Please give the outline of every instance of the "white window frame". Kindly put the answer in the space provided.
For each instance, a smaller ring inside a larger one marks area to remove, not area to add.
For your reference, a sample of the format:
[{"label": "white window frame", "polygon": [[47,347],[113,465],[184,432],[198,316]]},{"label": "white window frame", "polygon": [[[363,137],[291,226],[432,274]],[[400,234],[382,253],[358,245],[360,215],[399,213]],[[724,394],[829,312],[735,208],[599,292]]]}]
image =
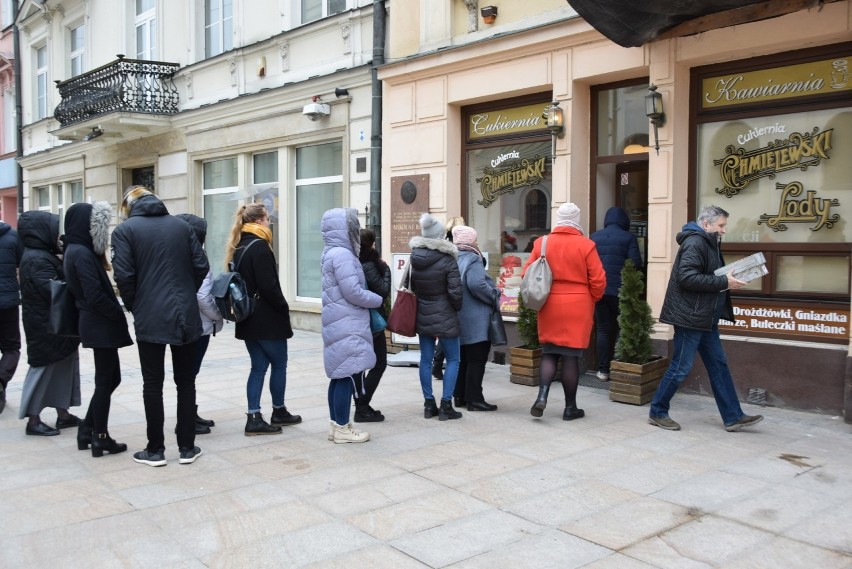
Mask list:
[{"label": "white window frame", "polygon": [[[157,44],[157,13],[156,0],[151,1],[152,7],[140,13],[136,13],[136,0],[133,0],[135,17],[134,20],[134,40],[133,51],[136,55],[137,59],[153,61],[157,60],[158,55]],[[143,33],[144,43],[143,50],[139,52],[139,34]]]},{"label": "white window frame", "polygon": [[[233,49],[234,6],[235,0],[204,0],[203,5],[202,33],[205,58],[210,58]],[[215,28],[215,33],[219,42],[218,51],[213,51],[212,47],[207,40],[207,30]],[[211,7],[215,7],[219,16],[216,21],[212,21],[208,24],[208,17],[211,13]],[[225,17],[224,12],[224,7],[226,2],[230,2],[230,8],[231,12],[229,17]],[[230,22],[230,33],[226,33],[226,22]]]},{"label": "white window frame", "polygon": [[[343,8],[340,10],[331,14],[329,12],[329,5],[333,0],[293,0],[293,12],[296,16],[297,25],[303,25],[326,18],[332,15],[338,14],[347,11],[351,6],[352,0],[343,0],[345,4]],[[319,18],[307,20],[303,17],[303,11],[302,6],[305,1],[319,2],[321,5],[321,14]]]},{"label": "white window frame", "polygon": [[[33,188],[34,203],[32,209],[40,211],[51,211],[51,185],[46,185],[44,186],[38,186]],[[46,195],[47,199],[46,206],[41,203],[42,195]]]},{"label": "white window frame", "polygon": [[[82,22],[78,25],[68,28],[69,64],[69,76],[72,77],[82,74],[86,71],[86,24]],[[80,36],[80,43],[75,50],[74,42],[78,31]]]},{"label": "white window frame", "polygon": [[[49,57],[48,49],[46,44],[39,46],[34,46],[33,60],[34,62],[33,68],[35,69],[34,80],[34,91],[35,107],[34,105],[35,120],[40,120],[47,117],[48,100],[48,87]],[[44,64],[40,66],[39,59],[39,55],[43,51],[44,57]]]}]

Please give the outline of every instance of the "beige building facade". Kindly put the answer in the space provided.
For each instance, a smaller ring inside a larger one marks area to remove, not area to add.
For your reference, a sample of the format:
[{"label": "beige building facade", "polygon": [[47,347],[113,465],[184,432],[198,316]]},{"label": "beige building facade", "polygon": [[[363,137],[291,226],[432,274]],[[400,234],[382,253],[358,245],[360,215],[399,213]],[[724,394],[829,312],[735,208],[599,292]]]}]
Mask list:
[{"label": "beige building facade", "polygon": [[[528,243],[549,230],[554,210],[565,201],[579,205],[587,233],[602,227],[606,210],[614,205],[627,210],[644,255],[648,302],[659,316],[677,247],[675,236],[703,205],[715,204],[731,212],[730,231],[722,247],[729,262],[758,252],[765,254],[769,274],[734,296],[737,324],[723,328],[723,338],[741,399],[852,416],[850,337],[850,255],[852,204],[852,172],[845,140],[852,138],[852,85],[847,68],[852,59],[852,4],[846,0],[773,18],[655,41],[638,48],[622,48],[602,36],[563,2],[497,2],[497,19],[489,25],[466,2],[392,1],[388,61],[380,72],[384,93],[383,217],[385,256],[407,252],[403,245],[417,228],[405,197],[395,193],[407,183],[433,214],[446,220],[461,215],[480,232],[480,244],[489,256],[489,270],[503,290],[504,317],[513,319],[520,270]],[[646,115],[645,99],[652,84],[662,96],[665,117],[656,134]],[[564,112],[565,132],[553,137],[542,116],[555,101]],[[710,393],[706,371],[696,362],[686,389]],[[672,328],[657,323],[654,343],[665,355],[671,346]],[[586,357],[587,369],[594,369],[593,350]]]}]

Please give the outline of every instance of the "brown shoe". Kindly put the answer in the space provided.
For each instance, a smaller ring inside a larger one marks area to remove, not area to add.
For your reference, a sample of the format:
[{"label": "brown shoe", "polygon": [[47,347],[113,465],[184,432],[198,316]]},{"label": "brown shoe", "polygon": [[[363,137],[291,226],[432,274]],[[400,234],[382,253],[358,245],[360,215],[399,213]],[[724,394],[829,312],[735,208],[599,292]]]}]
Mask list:
[{"label": "brown shoe", "polygon": [[681,430],[681,426],[675,421],[668,417],[659,417],[649,416],[648,423],[667,430],[677,431]]},{"label": "brown shoe", "polygon": [[750,416],[748,415],[743,415],[738,421],[730,425],[726,425],[725,430],[729,432],[735,432],[740,430],[743,428],[750,427],[762,421],[764,417],[761,415]]}]

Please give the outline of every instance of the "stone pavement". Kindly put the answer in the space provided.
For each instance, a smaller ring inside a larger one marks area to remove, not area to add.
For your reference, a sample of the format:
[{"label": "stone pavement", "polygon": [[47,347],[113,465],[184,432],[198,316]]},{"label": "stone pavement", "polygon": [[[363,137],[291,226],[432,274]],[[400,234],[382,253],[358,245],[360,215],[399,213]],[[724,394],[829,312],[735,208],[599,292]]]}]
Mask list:
[{"label": "stone pavement", "polygon": [[[581,386],[578,398],[587,418],[563,423],[561,391],[557,386],[542,420],[528,414],[537,389],[509,383],[507,367],[488,364],[485,385],[487,399],[501,408],[495,413],[464,413],[464,419],[445,422],[424,419],[416,368],[389,368],[373,403],[388,417],[384,423],[365,425],[373,439],[365,444],[335,445],[326,440],[328,417],[321,337],[300,331],[291,342],[286,404],[305,420],[276,436],[243,437],[248,356],[229,325],[213,340],[197,384],[201,414],[216,421],[213,433],[196,439],[205,454],[193,465],[179,465],[173,437],[174,387],[166,387],[167,467],[154,468],[134,463],[130,454],[146,444],[139,366],[134,346],[121,351],[124,381],[113,398],[110,433],[130,446],[128,453],[96,459],[76,449],[74,431],[50,438],[28,437],[17,417],[25,359],[9,389],[9,404],[0,417],[0,568],[272,567],[373,568],[650,568],[852,568],[852,428],[837,417],[745,405],[746,413],[764,413],[768,418],[750,431],[726,433],[710,396],[677,395],[672,414],[684,427],[677,433],[647,425],[647,409],[610,402],[606,392]],[[80,350],[85,405],[93,389],[91,350]],[[56,414],[47,409],[41,417],[52,424]],[[270,397],[264,393],[263,408],[270,414]]]}]

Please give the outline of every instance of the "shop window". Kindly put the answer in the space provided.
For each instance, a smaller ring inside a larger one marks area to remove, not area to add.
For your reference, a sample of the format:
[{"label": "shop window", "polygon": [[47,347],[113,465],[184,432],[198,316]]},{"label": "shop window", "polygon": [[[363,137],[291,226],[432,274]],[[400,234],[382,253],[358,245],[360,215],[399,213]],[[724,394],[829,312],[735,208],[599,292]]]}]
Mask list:
[{"label": "shop window", "polygon": [[776,260],[775,290],[779,292],[795,292],[841,294],[847,294],[849,290],[849,256],[835,256],[777,255]]},{"label": "shop window", "polygon": [[302,298],[319,299],[322,294],[320,261],[324,244],[322,238],[320,225],[323,213],[329,209],[343,206],[343,150],[340,142],[297,148],[296,153],[296,212],[297,296]]},{"label": "shop window", "polygon": [[238,173],[237,159],[234,157],[202,163],[202,175],[203,215],[208,224],[208,229],[205,247],[211,268],[214,274],[225,270],[225,249],[234,221],[236,210],[239,204],[239,189],[237,185]]}]

